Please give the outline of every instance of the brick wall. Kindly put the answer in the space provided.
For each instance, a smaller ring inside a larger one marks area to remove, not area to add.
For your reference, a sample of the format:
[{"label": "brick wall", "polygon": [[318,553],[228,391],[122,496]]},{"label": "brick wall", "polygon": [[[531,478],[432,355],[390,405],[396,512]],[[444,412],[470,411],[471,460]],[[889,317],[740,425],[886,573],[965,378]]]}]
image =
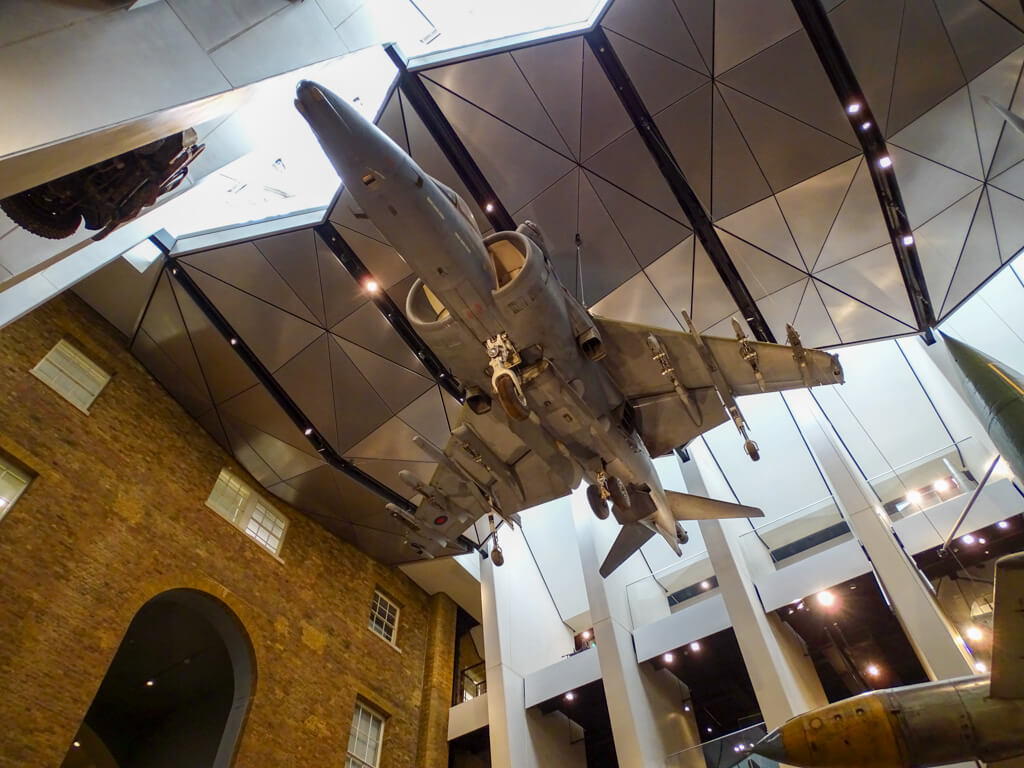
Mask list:
[{"label": "brick wall", "polygon": [[[256,691],[237,755],[235,766],[342,765],[357,695],[388,713],[382,767],[446,766],[445,718],[432,711],[450,696],[455,611],[436,603],[399,571],[379,564],[280,502],[274,502],[292,520],[279,562],[203,504],[223,465],[259,487],[177,404],[126,351],[123,337],[77,298],[67,293],[0,332],[0,447],[39,475],[0,526],[0,766],[59,766],[134,613],[150,598],[175,586],[202,589],[224,601],[239,616],[254,645],[257,674]],[[27,372],[63,336],[114,376],[86,417]],[[379,585],[402,606],[397,651],[367,629],[367,617],[373,590]]]}]

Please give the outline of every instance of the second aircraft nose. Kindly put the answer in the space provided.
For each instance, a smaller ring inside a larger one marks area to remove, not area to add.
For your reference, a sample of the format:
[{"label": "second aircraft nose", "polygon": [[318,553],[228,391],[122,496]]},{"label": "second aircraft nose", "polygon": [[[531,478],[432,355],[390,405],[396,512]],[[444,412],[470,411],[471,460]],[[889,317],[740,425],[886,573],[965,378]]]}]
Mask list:
[{"label": "second aircraft nose", "polygon": [[754,745],[752,752],[763,756],[781,763],[788,763],[788,755],[782,737],[780,729],[775,729]]}]

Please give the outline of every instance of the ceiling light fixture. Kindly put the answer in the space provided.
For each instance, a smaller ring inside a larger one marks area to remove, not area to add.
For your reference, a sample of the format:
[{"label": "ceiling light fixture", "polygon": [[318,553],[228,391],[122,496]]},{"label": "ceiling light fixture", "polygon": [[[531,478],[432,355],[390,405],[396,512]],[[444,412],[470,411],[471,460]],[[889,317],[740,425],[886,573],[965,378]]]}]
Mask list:
[{"label": "ceiling light fixture", "polygon": [[903,246],[909,246],[914,244],[914,239],[913,235],[908,234],[903,236],[902,240]]},{"label": "ceiling light fixture", "polygon": [[968,639],[976,642],[982,640],[983,634],[980,628],[972,625],[967,628],[965,632]]},{"label": "ceiling light fixture", "polygon": [[495,207],[493,203],[489,202],[485,204],[485,211],[488,213],[492,213],[495,209]]},{"label": "ceiling light fixture", "polygon": [[313,433],[313,429],[311,427],[307,427],[304,431],[304,435],[309,436]]},{"label": "ceiling light fixture", "polygon": [[984,673],[987,672],[987,665],[981,661],[977,661],[974,665],[975,670],[980,673]]},{"label": "ceiling light fixture", "polygon": [[997,522],[997,527],[1001,529],[1008,529],[1010,526],[1009,522],[1005,520],[1004,520]]},{"label": "ceiling light fixture", "polygon": [[920,493],[915,490],[911,490],[906,495],[906,499],[908,503],[916,505],[920,503],[922,498]]},{"label": "ceiling light fixture", "polygon": [[576,698],[574,692],[570,691],[570,692],[566,693],[564,697],[566,701],[572,701]]},{"label": "ceiling light fixture", "polygon": [[834,605],[836,600],[835,596],[830,591],[826,590],[817,594],[816,598],[819,604],[824,607],[830,607]]},{"label": "ceiling light fixture", "polygon": [[963,544],[970,545],[975,543],[975,537],[971,534],[967,534],[962,536],[960,540]]},{"label": "ceiling light fixture", "polygon": [[711,585],[710,585],[709,581],[704,581],[700,582],[700,585],[701,589],[705,590],[709,589]]},{"label": "ceiling light fixture", "polygon": [[944,493],[950,489],[950,483],[945,478],[941,478],[933,483],[933,489],[940,493]]},{"label": "ceiling light fixture", "polygon": [[983,545],[986,544],[986,539],[982,537],[979,537],[977,540],[979,544]]},{"label": "ceiling light fixture", "polygon": [[872,127],[872,123],[870,121],[866,121],[861,124],[861,130],[866,131]]},{"label": "ceiling light fixture", "polygon": [[587,640],[591,639],[590,638],[591,634],[589,630],[584,630],[581,634],[582,639]]},{"label": "ceiling light fixture", "polygon": [[148,687],[153,687],[155,684],[154,680],[150,679],[152,680],[147,680],[145,684],[147,688]]},{"label": "ceiling light fixture", "polygon": [[880,670],[878,666],[874,664],[869,664],[866,669],[867,674],[872,677],[878,677],[880,674]]},{"label": "ceiling light fixture", "polygon": [[707,728],[706,726],[706,731],[708,734],[712,733],[712,729],[709,725]]},{"label": "ceiling light fixture", "polygon": [[698,641],[694,641],[689,644],[690,650],[697,652],[701,650],[701,645]]},{"label": "ceiling light fixture", "polygon": [[375,280],[371,279],[367,279],[364,283],[364,287],[367,292],[373,294],[377,293],[379,290],[379,284]]},{"label": "ceiling light fixture", "polygon": [[663,662],[671,664],[674,660],[674,654],[670,652],[663,654]]},{"label": "ceiling light fixture", "polygon": [[232,337],[229,341],[232,346],[238,345],[237,344],[237,338]]},{"label": "ceiling light fixture", "polygon": [[847,107],[847,111],[849,115],[854,115],[860,112],[861,108],[861,104],[858,102],[851,102]]},{"label": "ceiling light fixture", "polygon": [[691,708],[689,704],[685,704],[687,705],[684,705],[684,711],[686,712],[690,712],[691,710]]},{"label": "ceiling light fixture", "polygon": [[880,157],[878,163],[879,167],[883,169],[889,169],[892,165],[892,159],[887,155]]},{"label": "ceiling light fixture", "polygon": [[79,748],[81,745],[79,741],[75,740],[72,745],[75,748]]}]

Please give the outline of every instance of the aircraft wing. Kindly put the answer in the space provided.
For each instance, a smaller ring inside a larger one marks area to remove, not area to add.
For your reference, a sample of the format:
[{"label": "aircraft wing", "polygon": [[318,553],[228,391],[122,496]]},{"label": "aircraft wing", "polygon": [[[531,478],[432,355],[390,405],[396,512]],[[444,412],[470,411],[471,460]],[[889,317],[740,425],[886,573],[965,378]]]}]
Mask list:
[{"label": "aircraft wing", "polygon": [[[640,432],[652,456],[661,455],[728,420],[716,387],[714,367],[735,396],[843,382],[842,370],[835,356],[820,350],[745,340],[746,353],[755,352],[758,376],[737,339],[703,336],[594,316],[606,354],[606,367],[639,416]],[[670,377],[664,373],[665,365],[670,366],[678,382],[691,397],[692,406],[688,407],[676,393]],[[653,335],[666,354],[663,363],[654,357],[649,339]]]},{"label": "aircraft wing", "polygon": [[418,531],[411,530],[409,538],[429,554],[436,556],[458,554],[452,547],[460,534],[495,507],[502,517],[510,517],[521,510],[567,495],[579,482],[578,469],[543,438],[537,426],[528,421],[510,423],[498,407],[485,414],[476,414],[465,404],[443,449],[428,444],[418,443],[424,453],[439,463],[429,483],[418,488],[422,497],[414,514]]},{"label": "aircraft wing", "polygon": [[995,596],[992,662],[990,692],[991,698],[1014,699],[1024,698],[1024,552],[1002,558],[997,562],[995,572]]}]

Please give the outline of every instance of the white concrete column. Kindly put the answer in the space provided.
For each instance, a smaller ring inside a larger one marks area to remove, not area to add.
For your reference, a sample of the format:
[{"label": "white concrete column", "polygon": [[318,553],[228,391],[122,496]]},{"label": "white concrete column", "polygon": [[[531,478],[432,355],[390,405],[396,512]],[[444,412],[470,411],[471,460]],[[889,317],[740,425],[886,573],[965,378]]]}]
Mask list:
[{"label": "white concrete column", "polygon": [[[700,527],[731,622],[766,725],[771,730],[793,716],[828,703],[813,664],[796,634],[776,616],[766,614],[754,586],[754,575],[760,568],[771,567],[767,552],[764,563],[749,562],[740,545],[739,534],[750,529],[745,520],[709,520],[700,522]],[[735,501],[704,443],[698,441],[690,449],[691,460],[681,465],[688,492],[729,501]]]},{"label": "white concrete column", "polygon": [[524,676],[572,651],[572,634],[558,618],[521,536],[517,533],[502,531],[501,542],[506,559],[503,566],[496,568],[490,559],[483,561],[480,569],[490,748],[492,768],[543,768],[554,765],[570,768],[585,768],[585,750],[582,742],[572,743],[565,718],[525,709]]},{"label": "white concrete column", "polygon": [[619,527],[613,520],[598,521],[589,509],[582,486],[572,495],[573,515],[591,617],[618,762],[619,766],[663,766],[667,756],[699,743],[692,717],[683,711],[683,696],[678,680],[667,670],[655,670],[650,665],[637,663],[625,590],[628,570],[623,567],[604,580],[597,571]]},{"label": "white concrete column", "polygon": [[833,430],[806,392],[795,392],[788,398],[800,428],[828,481],[836,501],[853,532],[864,548],[903,628],[927,674],[934,680],[973,674],[972,662],[961,638],[938,606],[930,589],[915,563],[894,535],[890,522],[880,506],[866,480],[858,473]]}]

